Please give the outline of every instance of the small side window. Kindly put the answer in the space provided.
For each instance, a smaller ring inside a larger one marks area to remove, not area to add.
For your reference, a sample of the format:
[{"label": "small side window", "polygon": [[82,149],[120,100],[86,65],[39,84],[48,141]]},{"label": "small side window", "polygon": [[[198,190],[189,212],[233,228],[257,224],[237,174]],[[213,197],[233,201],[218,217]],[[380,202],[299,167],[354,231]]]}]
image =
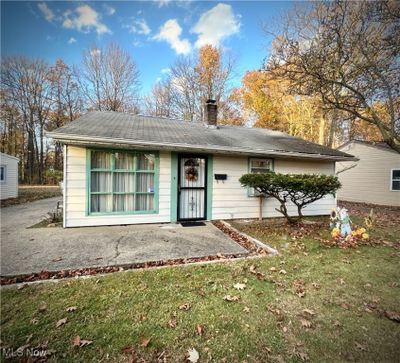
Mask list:
[{"label": "small side window", "polygon": [[0,182],[3,183],[6,181],[6,166],[2,165],[0,167]]},{"label": "small side window", "polygon": [[[257,174],[266,173],[272,170],[273,170],[273,161],[274,160],[270,159],[251,158],[250,160],[249,158],[249,172]],[[252,197],[260,195],[252,188],[248,188],[248,196]]]},{"label": "small side window", "polygon": [[394,191],[400,191],[400,169],[392,169],[391,172],[391,190]]}]

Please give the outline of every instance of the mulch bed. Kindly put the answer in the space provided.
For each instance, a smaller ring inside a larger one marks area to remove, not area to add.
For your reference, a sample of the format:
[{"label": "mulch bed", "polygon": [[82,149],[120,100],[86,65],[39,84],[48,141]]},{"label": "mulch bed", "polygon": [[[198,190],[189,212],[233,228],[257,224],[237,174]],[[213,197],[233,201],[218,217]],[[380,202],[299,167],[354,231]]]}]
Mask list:
[{"label": "mulch bed", "polygon": [[264,249],[258,246],[252,241],[240,233],[234,230],[220,221],[213,221],[212,223],[219,229],[244,248],[249,251],[251,255],[267,255],[270,253]]}]

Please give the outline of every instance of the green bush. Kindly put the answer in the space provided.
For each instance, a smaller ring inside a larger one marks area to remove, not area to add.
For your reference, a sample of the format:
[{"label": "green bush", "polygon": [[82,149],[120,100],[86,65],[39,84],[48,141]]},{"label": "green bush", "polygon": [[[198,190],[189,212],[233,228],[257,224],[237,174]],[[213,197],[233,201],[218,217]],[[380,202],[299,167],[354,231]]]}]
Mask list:
[{"label": "green bush", "polygon": [[61,181],[63,180],[63,171],[59,170],[54,170],[56,169],[49,168],[44,171],[44,182],[45,184],[56,185]]},{"label": "green bush", "polygon": [[[304,174],[284,174],[272,172],[258,174],[245,174],[239,179],[240,183],[244,186],[253,188],[263,196],[272,197],[279,201],[280,207],[276,210],[284,215],[290,223],[300,220],[303,216],[302,211],[307,205],[316,201],[329,194],[334,195],[341,185],[337,177],[328,175]],[[298,218],[294,218],[288,215],[287,204],[290,201],[297,206],[298,214]]]}]

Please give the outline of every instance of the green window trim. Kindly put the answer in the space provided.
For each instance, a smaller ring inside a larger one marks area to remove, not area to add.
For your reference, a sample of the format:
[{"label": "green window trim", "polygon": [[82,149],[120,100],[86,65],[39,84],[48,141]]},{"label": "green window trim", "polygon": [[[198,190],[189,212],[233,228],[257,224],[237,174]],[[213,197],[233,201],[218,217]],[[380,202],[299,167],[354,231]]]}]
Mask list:
[{"label": "green window trim", "polygon": [[[159,151],[141,150],[127,150],[92,148],[86,148],[86,216],[103,216],[134,215],[159,214]],[[91,195],[154,195],[154,209],[150,210],[118,211],[104,212],[91,212]],[[114,180],[113,175],[120,172],[130,172],[135,174],[138,173],[150,173],[154,175],[154,192],[114,192]],[[115,169],[115,157],[114,153],[124,153],[131,154],[135,156],[145,154],[152,154],[155,156],[154,165],[154,170],[148,170],[136,169],[137,163],[137,159],[135,158],[133,169]],[[93,171],[101,172],[102,171],[112,173],[111,182],[112,188],[111,186],[112,192],[91,192],[91,175]],[[112,165],[110,169],[104,168],[97,168],[91,169],[91,151],[107,152],[111,154]]]},{"label": "green window trim", "polygon": [[[251,161],[254,160],[268,160],[271,162],[271,166],[270,171],[274,171],[275,161],[274,159],[270,158],[253,157],[249,157],[248,160],[248,173],[251,173],[252,166],[251,165]],[[247,196],[251,198],[253,197],[257,197],[259,196],[255,194],[253,189],[249,187],[247,187]]]}]

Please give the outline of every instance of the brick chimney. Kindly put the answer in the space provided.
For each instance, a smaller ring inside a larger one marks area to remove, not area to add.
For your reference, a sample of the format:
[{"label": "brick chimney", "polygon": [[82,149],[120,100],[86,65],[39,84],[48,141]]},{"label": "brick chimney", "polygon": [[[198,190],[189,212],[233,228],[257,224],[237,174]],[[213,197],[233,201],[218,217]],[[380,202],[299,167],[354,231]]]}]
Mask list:
[{"label": "brick chimney", "polygon": [[212,126],[216,126],[217,124],[217,122],[218,108],[215,100],[209,99],[208,101],[207,99],[205,106],[205,110],[204,114],[205,116],[205,120],[206,124]]}]

